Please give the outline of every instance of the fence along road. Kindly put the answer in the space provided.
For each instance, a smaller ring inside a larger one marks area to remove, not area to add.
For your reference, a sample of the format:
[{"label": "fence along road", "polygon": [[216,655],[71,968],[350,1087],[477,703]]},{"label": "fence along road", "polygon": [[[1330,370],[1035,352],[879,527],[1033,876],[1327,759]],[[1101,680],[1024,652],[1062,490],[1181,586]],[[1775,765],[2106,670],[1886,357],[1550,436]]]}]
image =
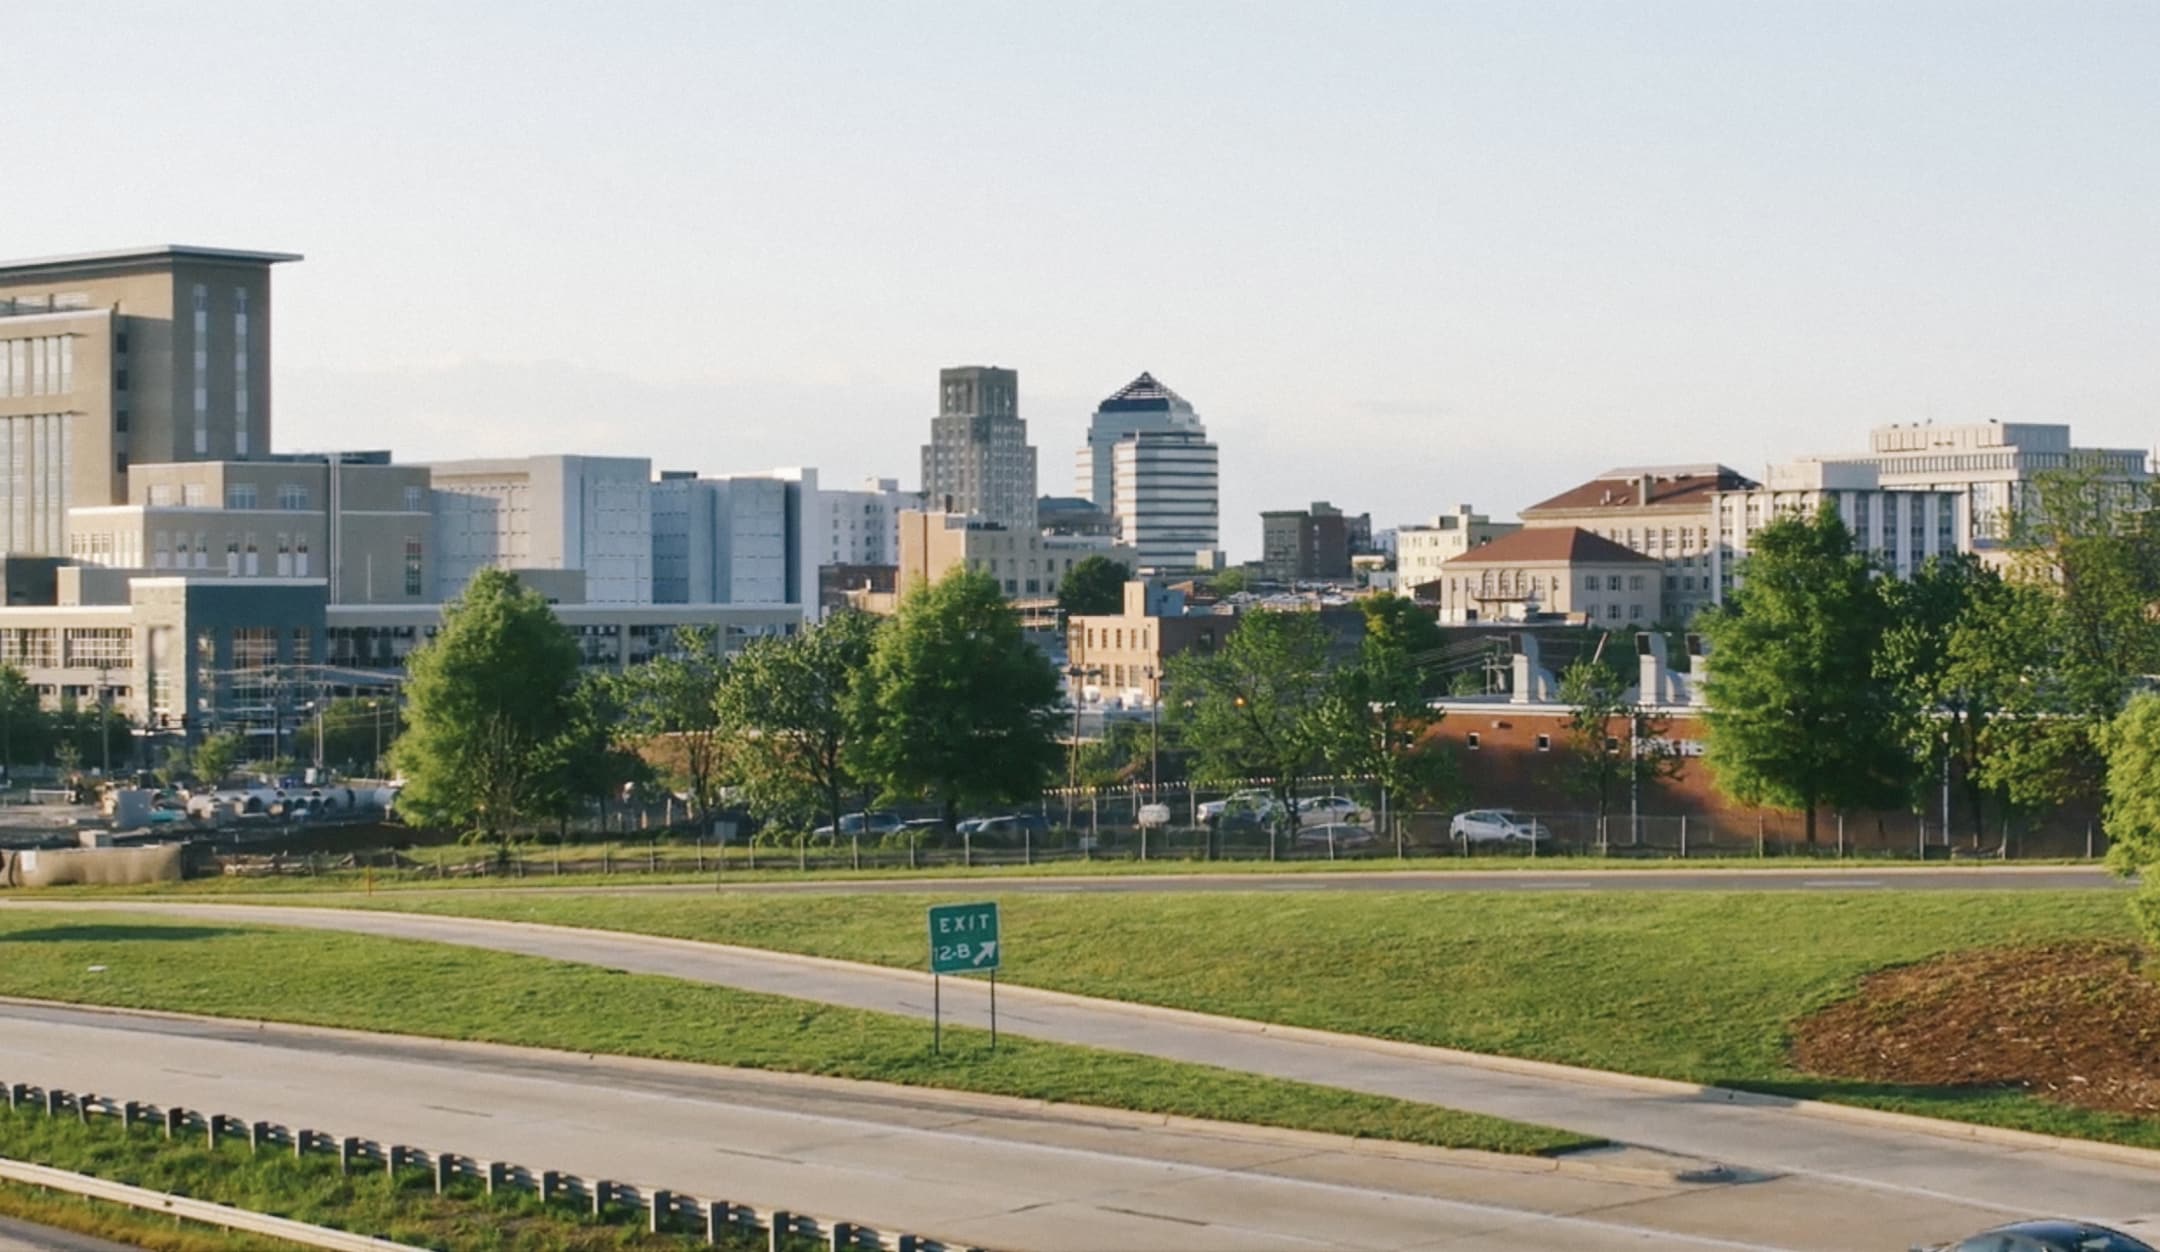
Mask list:
[{"label": "fence along road", "polygon": [[1563,1166],[1206,1122],[1176,1121],[1018,1100],[696,1066],[277,1026],[12,1003],[0,1023],[0,1070],[161,1099],[490,1157],[552,1162],[566,1170],[810,1210],[842,1208],[864,1220],[1014,1252],[1109,1248],[1463,1250],[1816,1252],[1907,1243],[1980,1227],[2000,1215],[1990,1206],[1860,1190],[1802,1177],[1711,1183],[1679,1182],[1672,1161]]},{"label": "fence along road", "polygon": [[[1856,1124],[1809,1115],[1767,1098],[1735,1102],[1722,1092],[1684,1093],[1545,1073],[1503,1069],[1447,1051],[1037,990],[1008,984],[1000,988],[1000,1032],[1203,1064],[1482,1112],[1825,1185],[1851,1205],[1866,1193],[1916,1204],[1934,1200],[2003,1213],[2066,1213],[2122,1216],[2151,1212],[2160,1196],[2160,1170],[2035,1148],[2003,1146],[1910,1129]],[[527,923],[304,907],[168,903],[14,903],[0,907],[119,911],[263,925],[287,925],[458,944],[672,977],[928,1019],[932,1011],[929,974],[719,945]],[[955,978],[943,991],[947,1022],[987,1027],[987,987]],[[1873,1238],[1851,1246],[1882,1246]]]}]

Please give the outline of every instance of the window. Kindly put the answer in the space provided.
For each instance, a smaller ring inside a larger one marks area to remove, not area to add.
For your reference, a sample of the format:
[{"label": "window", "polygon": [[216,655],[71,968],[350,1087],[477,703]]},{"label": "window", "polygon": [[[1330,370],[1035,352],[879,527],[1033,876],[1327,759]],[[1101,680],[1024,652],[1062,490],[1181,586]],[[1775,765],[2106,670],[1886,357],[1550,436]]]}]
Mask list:
[{"label": "window", "polygon": [[192,289],[193,312],[192,317],[193,366],[192,407],[194,452],[198,455],[208,454],[208,321],[209,299],[207,285],[195,284]]},{"label": "window", "polygon": [[226,572],[228,576],[238,576],[241,571],[240,545],[238,539],[229,539],[226,544]]},{"label": "window", "polygon": [[254,510],[257,506],[257,494],[255,485],[250,483],[229,484],[226,490],[226,509],[231,510]]},{"label": "window", "polygon": [[423,553],[422,541],[417,538],[408,538],[404,545],[404,593],[409,596],[418,596],[422,594],[422,575]]},{"label": "window", "polygon": [[1551,736],[1548,734],[1540,734],[1536,736],[1536,750],[1540,752],[1549,752],[1551,747]]},{"label": "window", "polygon": [[1607,576],[1607,589],[1614,591],[1622,589],[1622,576],[1616,574]]},{"label": "window", "polygon": [[307,536],[303,534],[296,537],[295,542],[294,572],[297,577],[307,577],[309,573],[309,541]]},{"label": "window", "polygon": [[277,507],[282,510],[291,511],[303,511],[309,508],[309,494],[305,485],[287,483],[277,486]]},{"label": "window", "polygon": [[424,511],[423,488],[416,486],[406,486],[403,493],[405,511],[412,512]]},{"label": "window", "polygon": [[1583,586],[1585,590],[1594,591],[1598,589],[1598,577],[1594,574],[1586,574],[1583,580]]},{"label": "window", "polygon": [[1622,619],[1621,606],[1617,604],[1608,604],[1607,609],[1607,615],[1608,619],[1617,621]]},{"label": "window", "polygon": [[1641,620],[1643,616],[1642,606],[1639,604],[1631,604],[1629,607],[1629,620]]},{"label": "window", "polygon": [[1475,751],[1480,749],[1481,745],[1480,733],[1476,732],[1470,732],[1466,738],[1466,745],[1469,750]]},{"label": "window", "polygon": [[202,508],[208,506],[208,494],[206,485],[199,483],[188,483],[183,486],[183,502],[186,507],[193,508]]},{"label": "window", "polygon": [[1644,589],[1644,576],[1639,575],[1630,575],[1628,581],[1628,589],[1632,591],[1639,591]]}]

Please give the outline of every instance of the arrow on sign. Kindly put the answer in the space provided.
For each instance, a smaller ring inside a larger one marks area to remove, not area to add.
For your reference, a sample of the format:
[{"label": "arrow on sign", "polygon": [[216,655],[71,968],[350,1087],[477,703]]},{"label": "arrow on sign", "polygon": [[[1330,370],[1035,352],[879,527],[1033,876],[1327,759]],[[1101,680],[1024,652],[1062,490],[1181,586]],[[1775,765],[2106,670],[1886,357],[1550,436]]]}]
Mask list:
[{"label": "arrow on sign", "polygon": [[979,945],[976,950],[974,964],[980,966],[990,961],[996,956],[999,941],[989,941]]}]

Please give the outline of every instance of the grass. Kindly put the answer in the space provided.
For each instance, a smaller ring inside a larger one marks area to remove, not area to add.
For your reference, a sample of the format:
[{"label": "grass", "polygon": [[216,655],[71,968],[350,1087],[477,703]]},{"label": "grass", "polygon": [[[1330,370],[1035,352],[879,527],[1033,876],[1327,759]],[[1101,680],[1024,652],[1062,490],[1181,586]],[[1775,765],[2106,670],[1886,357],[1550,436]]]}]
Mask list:
[{"label": "grass", "polygon": [[[1802,869],[1812,872],[1871,871],[1924,864],[1911,858],[1733,857],[1632,857],[1483,855],[1472,857],[1417,854],[1401,859],[1388,855],[1343,859],[1229,860],[1103,858],[1090,860],[1039,861],[1035,864],[894,866],[799,868],[791,851],[761,851],[754,871],[740,848],[729,850],[725,869],[719,869],[709,847],[699,870],[696,849],[681,845],[609,844],[613,873],[557,871],[554,848],[519,849],[523,872],[514,867],[480,876],[452,876],[449,867],[470,866],[484,857],[471,847],[417,848],[405,853],[419,868],[374,870],[311,869],[304,857],[282,874],[256,877],[220,877],[135,886],[68,888],[82,898],[100,897],[358,894],[408,892],[572,889],[634,885],[702,885],[716,882],[763,883],[1005,878],[1428,872],[1523,872]],[[1925,861],[1931,871],[2000,867],[2004,862],[1992,860]],[[602,853],[598,845],[564,850],[565,865],[599,862]],[[2097,861],[2071,860],[2019,860],[2019,866],[2093,866]]]},{"label": "grass", "polygon": [[[1004,976],[1014,983],[1378,1037],[1859,1104],[2050,1133],[2160,1147],[2160,1120],[2079,1111],[2007,1089],[1905,1087],[1825,1078],[1796,1071],[1786,1060],[1787,1031],[1798,1018],[1851,993],[1864,973],[1967,948],[2132,935],[2123,898],[2098,892],[1877,892],[1668,892],[1025,894],[1004,899]],[[642,932],[910,967],[925,962],[924,906],[998,892],[984,890],[924,895],[714,893],[653,896],[463,894],[385,902],[381,907]]]},{"label": "grass", "polygon": [[1587,1145],[1583,1136],[1420,1104],[1151,1058],[1008,1037],[991,1053],[985,1032],[947,1028],[944,1056],[932,1055],[928,1027],[911,1019],[693,983],[448,945],[276,928],[212,927],[91,913],[0,914],[0,994],[100,1005],[164,1010],[808,1073],[1512,1153],[1554,1152]]},{"label": "grass", "polygon": [[[628,1221],[598,1221],[564,1202],[545,1206],[529,1193],[502,1192],[492,1197],[468,1180],[437,1196],[426,1170],[408,1170],[394,1181],[378,1168],[342,1175],[333,1156],[297,1158],[284,1151],[254,1155],[243,1141],[229,1141],[213,1150],[196,1140],[166,1141],[154,1126],[125,1131],[115,1119],[98,1118],[87,1124],[25,1110],[0,1109],[0,1155],[423,1247],[474,1252],[672,1252],[709,1245],[682,1235],[654,1235]],[[18,1186],[0,1187],[0,1213],[164,1252],[291,1252],[300,1246],[279,1240],[177,1224],[157,1214]],[[734,1252],[767,1248],[767,1239],[745,1233],[722,1245]]]}]

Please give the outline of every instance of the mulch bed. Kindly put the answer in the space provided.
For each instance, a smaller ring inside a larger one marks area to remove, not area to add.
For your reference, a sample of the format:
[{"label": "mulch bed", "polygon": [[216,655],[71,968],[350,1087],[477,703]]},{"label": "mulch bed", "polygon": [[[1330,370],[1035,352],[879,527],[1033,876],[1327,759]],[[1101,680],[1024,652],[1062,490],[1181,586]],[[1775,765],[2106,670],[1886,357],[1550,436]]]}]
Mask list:
[{"label": "mulch bed", "polygon": [[1867,976],[1857,994],[1798,1023],[1789,1049],[1794,1066],[1810,1073],[1857,1080],[1926,1086],[1988,1086],[2018,1088],[2049,1099],[2094,1110],[2135,1115],[2160,1115],[2160,988],[2139,946],[2117,943],[2068,943],[1956,953]]}]

